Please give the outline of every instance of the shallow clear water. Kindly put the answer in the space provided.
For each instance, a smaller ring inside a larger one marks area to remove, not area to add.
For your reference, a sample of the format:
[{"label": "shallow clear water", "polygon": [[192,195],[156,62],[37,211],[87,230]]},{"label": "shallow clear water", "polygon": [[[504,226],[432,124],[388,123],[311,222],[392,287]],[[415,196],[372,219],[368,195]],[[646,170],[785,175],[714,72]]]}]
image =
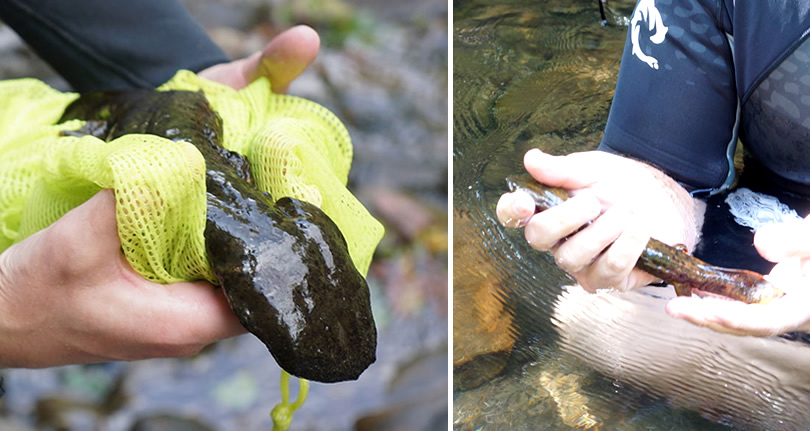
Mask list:
[{"label": "shallow clear water", "polygon": [[671,289],[661,288],[625,295],[583,295],[547,255],[530,250],[519,231],[503,229],[495,220],[494,209],[506,175],[522,170],[522,155],[534,146],[556,155],[594,149],[601,138],[613,93],[627,28],[616,24],[632,12],[634,1],[609,1],[611,26],[601,27],[598,4],[591,0],[471,0],[454,2],[453,54],[453,190],[454,430],[728,430],[809,429],[810,383],[805,376],[810,365],[810,346],[779,339],[758,339],[723,336],[667,317],[662,308]]}]

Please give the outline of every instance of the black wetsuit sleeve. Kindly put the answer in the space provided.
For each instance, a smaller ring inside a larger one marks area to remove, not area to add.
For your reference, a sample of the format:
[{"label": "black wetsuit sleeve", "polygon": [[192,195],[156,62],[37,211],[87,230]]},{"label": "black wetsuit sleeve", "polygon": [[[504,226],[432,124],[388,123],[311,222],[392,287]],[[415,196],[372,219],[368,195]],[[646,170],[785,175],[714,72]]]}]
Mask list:
[{"label": "black wetsuit sleeve", "polygon": [[94,0],[65,1],[47,0],[0,0],[0,18],[20,35],[36,52],[70,83],[75,90],[83,92],[102,89],[147,88],[158,86],[172,77],[178,69],[197,71],[228,60],[222,50],[214,44],[181,4],[175,0],[148,0],[126,1]]},{"label": "black wetsuit sleeve", "polygon": [[730,171],[727,153],[736,145],[737,101],[732,50],[727,34],[729,21],[720,1],[694,0],[652,2],[641,0],[632,14],[614,98],[600,150],[616,153],[645,161],[663,170],[688,188],[695,189],[720,187],[728,180]]}]

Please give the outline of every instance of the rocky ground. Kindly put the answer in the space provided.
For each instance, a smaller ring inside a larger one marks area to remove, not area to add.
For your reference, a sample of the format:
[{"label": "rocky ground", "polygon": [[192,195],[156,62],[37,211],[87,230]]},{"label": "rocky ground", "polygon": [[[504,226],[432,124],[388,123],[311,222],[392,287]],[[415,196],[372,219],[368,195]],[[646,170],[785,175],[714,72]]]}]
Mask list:
[{"label": "rocky ground", "polygon": [[[447,428],[447,240],[447,84],[447,2],[435,0],[396,3],[377,0],[320,0],[297,1],[224,0],[186,1],[187,7],[216,42],[234,59],[260,49],[273,35],[295,23],[306,23],[318,29],[324,43],[317,62],[290,88],[290,94],[309,98],[331,109],[345,122],[353,139],[356,153],[349,186],[387,229],[369,273],[375,316],[380,330],[378,360],[357,382],[332,385],[312,385],[309,399],[296,416],[292,430],[430,430]],[[0,430],[58,429],[63,430],[195,430],[270,429],[269,409],[279,400],[277,367],[259,342],[247,336],[221,342],[194,358],[183,360],[157,360],[38,370],[3,370],[7,392],[0,402]],[[0,78],[36,77],[66,91],[69,86],[29,50],[9,28],[0,26]]]}]

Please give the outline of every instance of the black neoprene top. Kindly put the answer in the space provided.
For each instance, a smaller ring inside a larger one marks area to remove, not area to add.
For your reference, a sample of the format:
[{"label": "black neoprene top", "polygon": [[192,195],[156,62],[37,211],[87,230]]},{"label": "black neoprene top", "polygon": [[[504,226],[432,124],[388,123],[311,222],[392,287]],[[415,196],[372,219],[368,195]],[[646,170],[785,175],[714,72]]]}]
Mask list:
[{"label": "black neoprene top", "polygon": [[662,169],[691,190],[704,189],[716,190],[729,186],[735,178],[731,160],[738,137],[767,172],[786,186],[806,193],[810,188],[810,93],[810,44],[807,40],[810,24],[810,0],[742,0],[739,6],[732,0],[640,0],[632,16],[614,100],[600,149],[644,160]]},{"label": "black neoprene top", "polygon": [[223,51],[211,41],[198,23],[194,21],[185,8],[177,0],[143,0],[131,1],[85,0],[72,1],[58,0],[0,0],[0,19],[11,27],[47,62],[70,83],[74,90],[82,92],[105,89],[142,88],[153,88],[170,79],[178,69],[187,69],[197,72],[212,65],[229,61]]}]

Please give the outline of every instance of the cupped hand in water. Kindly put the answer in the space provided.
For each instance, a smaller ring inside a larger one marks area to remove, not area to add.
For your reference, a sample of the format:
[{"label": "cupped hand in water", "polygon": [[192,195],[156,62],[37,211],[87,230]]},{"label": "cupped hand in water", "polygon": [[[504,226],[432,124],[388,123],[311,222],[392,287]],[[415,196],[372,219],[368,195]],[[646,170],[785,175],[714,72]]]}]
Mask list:
[{"label": "cupped hand in water", "polygon": [[785,296],[767,304],[750,304],[718,298],[681,297],[670,300],[667,306],[667,312],[671,315],[714,330],[738,335],[771,336],[793,331],[810,332],[810,216],[804,220],[764,226],[755,233],[754,245],[763,257],[777,264],[766,278],[777,287],[785,292]]},{"label": "cupped hand in water", "polygon": [[570,273],[582,287],[591,292],[603,289],[625,290],[651,283],[655,277],[633,268],[650,236],[672,245],[684,243],[691,251],[697,242],[705,206],[664,173],[643,163],[601,151],[574,153],[564,156],[552,156],[535,149],[525,153],[524,164],[526,169],[538,182],[567,189],[574,197],[553,208],[534,214],[533,200],[523,192],[507,193],[501,196],[496,209],[499,221],[507,227],[524,227],[525,240],[535,249],[552,253],[558,266]]}]

